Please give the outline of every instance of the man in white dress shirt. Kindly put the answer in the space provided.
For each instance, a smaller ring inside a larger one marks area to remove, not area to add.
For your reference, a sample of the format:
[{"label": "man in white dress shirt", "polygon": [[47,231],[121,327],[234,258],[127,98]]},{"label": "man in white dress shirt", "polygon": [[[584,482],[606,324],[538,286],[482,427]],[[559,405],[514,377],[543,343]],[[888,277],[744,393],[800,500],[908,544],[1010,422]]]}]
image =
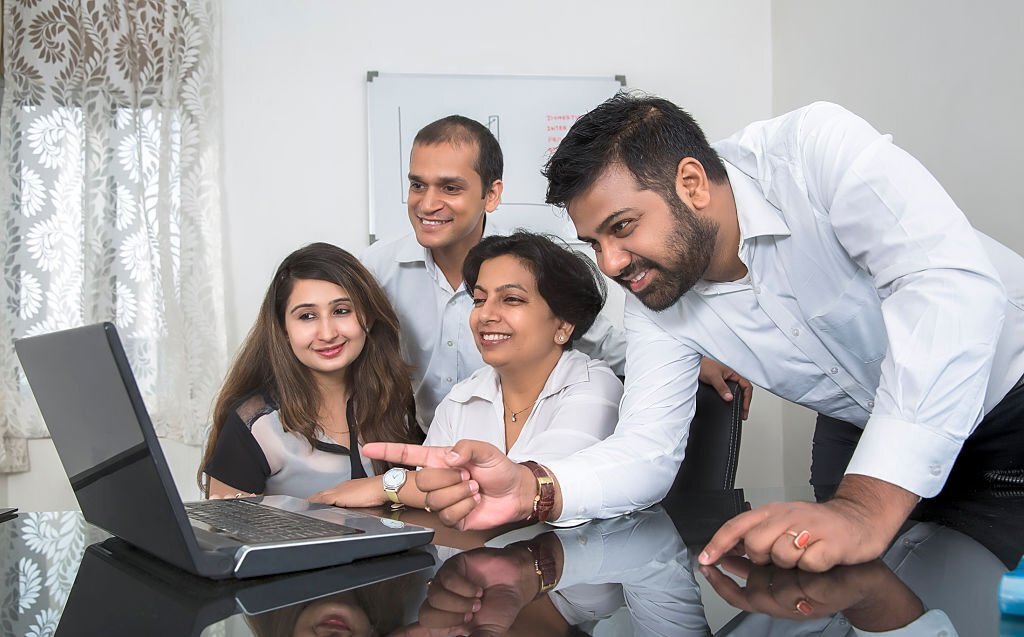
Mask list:
[{"label": "man in white dress shirt", "polygon": [[[425,126],[415,136],[410,159],[408,212],[413,232],[399,238],[375,243],[365,251],[361,259],[379,281],[397,312],[401,324],[404,356],[412,365],[418,424],[426,432],[438,405],[453,387],[484,365],[468,323],[473,298],[462,286],[462,266],[468,252],[484,236],[510,233],[486,217],[498,207],[502,192],[503,156],[498,141],[487,128],[475,120],[453,114]],[[621,377],[625,360],[625,339],[622,332],[601,315],[574,348],[596,359],[602,359]],[[741,380],[747,390],[744,395],[744,418],[749,404],[750,384],[730,370],[707,361],[700,379],[714,385],[726,400],[732,400],[724,380]]]},{"label": "man in white dress shirt", "polygon": [[376,445],[366,455],[436,467],[417,476],[430,504],[448,522],[469,528],[525,518],[607,517],[644,506],[665,496],[681,460],[693,409],[699,356],[711,355],[775,394],[865,429],[833,499],[823,503],[774,503],[740,515],[722,527],[699,558],[710,565],[740,541],[753,561],[816,570],[874,559],[882,553],[920,498],[933,497],[944,488],[1012,484],[1024,475],[1024,259],[975,230],[926,168],[861,119],[836,105],[819,103],[746,128],[712,148],[690,116],[664,99],[619,95],[578,120],[548,164],[549,202],[567,206],[580,238],[594,245],[602,271],[629,288],[625,321],[628,338],[627,382],[616,433],[599,444],[546,466],[555,481],[553,497],[541,497],[548,486],[527,467],[502,459],[484,444],[464,440],[450,450]]}]

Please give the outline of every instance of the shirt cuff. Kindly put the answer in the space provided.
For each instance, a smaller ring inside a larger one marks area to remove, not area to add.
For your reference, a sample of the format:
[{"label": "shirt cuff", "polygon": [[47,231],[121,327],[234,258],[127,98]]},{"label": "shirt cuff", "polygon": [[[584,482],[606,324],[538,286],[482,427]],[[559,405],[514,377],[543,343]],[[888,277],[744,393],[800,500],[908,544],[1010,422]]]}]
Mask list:
[{"label": "shirt cuff", "polygon": [[948,616],[942,610],[934,609],[928,611],[909,624],[901,628],[882,632],[872,632],[854,628],[854,634],[860,636],[871,636],[902,637],[930,635],[941,636],[958,634]]},{"label": "shirt cuff", "polygon": [[878,479],[903,488],[923,498],[933,497],[942,489],[962,446],[962,441],[955,441],[921,424],[884,416],[874,416],[869,419],[845,474],[858,474]]},{"label": "shirt cuff", "polygon": [[603,500],[603,493],[596,475],[585,463],[576,458],[570,457],[550,462],[544,464],[557,479],[562,501],[561,515],[552,523],[566,523],[577,522],[598,517],[600,504]]}]

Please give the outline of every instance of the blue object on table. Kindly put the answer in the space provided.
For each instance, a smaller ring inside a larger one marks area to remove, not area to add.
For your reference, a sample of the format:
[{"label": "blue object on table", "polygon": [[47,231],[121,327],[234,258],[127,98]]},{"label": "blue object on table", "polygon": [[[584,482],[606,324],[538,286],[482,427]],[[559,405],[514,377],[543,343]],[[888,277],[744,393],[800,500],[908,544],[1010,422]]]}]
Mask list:
[{"label": "blue object on table", "polygon": [[1001,611],[1005,614],[1024,615],[1024,558],[1015,570],[1005,573],[1002,578],[999,591],[1000,605]]}]

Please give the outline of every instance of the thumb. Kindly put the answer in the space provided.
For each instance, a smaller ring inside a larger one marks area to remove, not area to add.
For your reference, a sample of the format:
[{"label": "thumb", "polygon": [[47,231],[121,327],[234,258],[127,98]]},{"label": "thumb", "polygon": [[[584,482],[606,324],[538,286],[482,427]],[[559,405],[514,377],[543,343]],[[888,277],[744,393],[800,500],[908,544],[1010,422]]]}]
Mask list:
[{"label": "thumb", "polygon": [[461,440],[448,451],[445,460],[451,466],[457,466],[466,467],[471,464],[480,467],[493,467],[505,462],[511,462],[505,453],[490,443],[474,440]]}]

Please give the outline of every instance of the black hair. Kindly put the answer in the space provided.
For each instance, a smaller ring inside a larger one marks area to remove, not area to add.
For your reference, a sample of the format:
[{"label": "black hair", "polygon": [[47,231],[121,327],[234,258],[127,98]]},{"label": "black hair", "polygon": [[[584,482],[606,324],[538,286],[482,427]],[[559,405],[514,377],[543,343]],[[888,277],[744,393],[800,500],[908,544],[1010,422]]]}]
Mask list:
[{"label": "black hair", "polygon": [[483,196],[487,193],[494,181],[502,179],[503,171],[503,155],[498,141],[488,128],[475,120],[459,115],[450,115],[431,123],[421,129],[414,139],[413,145],[431,145],[446,143],[456,146],[464,144],[476,145],[477,153],[474,169],[481,177]]},{"label": "black hair", "polygon": [[728,179],[723,162],[707,141],[701,128],[689,114],[668,100],[644,94],[621,91],[577,120],[541,171],[548,180],[546,202],[564,208],[570,201],[582,194],[613,164],[620,163],[627,168],[640,188],[657,192],[667,201],[673,201],[677,166],[684,157],[692,157],[702,164],[710,181],[720,183]]},{"label": "black hair", "polygon": [[463,265],[463,279],[467,289],[472,295],[482,262],[505,255],[515,256],[529,269],[536,279],[538,291],[556,317],[573,325],[574,329],[565,347],[569,347],[591,327],[603,307],[606,296],[606,285],[595,265],[589,258],[573,250],[556,237],[520,231],[508,236],[486,236],[469,251]]}]

